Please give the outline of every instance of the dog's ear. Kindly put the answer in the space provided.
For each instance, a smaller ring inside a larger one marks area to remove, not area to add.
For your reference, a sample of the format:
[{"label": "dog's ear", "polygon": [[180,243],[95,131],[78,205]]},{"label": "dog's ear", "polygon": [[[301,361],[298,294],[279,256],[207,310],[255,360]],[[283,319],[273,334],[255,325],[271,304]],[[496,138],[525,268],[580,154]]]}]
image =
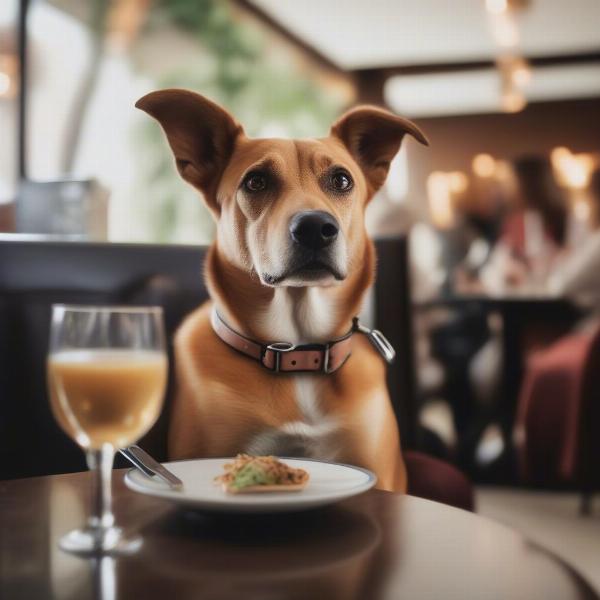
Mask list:
[{"label": "dog's ear", "polygon": [[181,177],[201,191],[210,209],[216,214],[220,212],[216,197],[216,187],[223,171],[232,153],[236,138],[243,132],[241,125],[235,121],[231,115],[216,104],[200,95],[190,91],[178,89],[166,89],[147,94],[136,102],[135,106],[155,118],[163,128],[176,160],[176,165]]},{"label": "dog's ear", "polygon": [[331,135],[341,140],[364,172],[372,194],[379,189],[386,179],[391,161],[399,150],[404,134],[410,134],[422,144],[429,145],[427,138],[421,130],[412,122],[375,106],[359,106],[347,112],[335,122],[331,129]]}]

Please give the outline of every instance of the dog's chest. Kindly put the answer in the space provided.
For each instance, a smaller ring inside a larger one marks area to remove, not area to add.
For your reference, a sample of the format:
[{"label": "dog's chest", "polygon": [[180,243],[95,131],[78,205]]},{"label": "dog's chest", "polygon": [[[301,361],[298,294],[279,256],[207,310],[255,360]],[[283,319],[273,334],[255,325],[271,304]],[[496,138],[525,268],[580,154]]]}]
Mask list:
[{"label": "dog's chest", "polygon": [[341,431],[337,420],[323,411],[319,391],[318,379],[314,376],[296,376],[294,383],[294,392],[296,405],[300,416],[298,420],[285,422],[280,427],[268,427],[256,435],[249,441],[246,452],[257,455],[295,456],[328,460],[334,460],[338,457],[342,445],[340,438]]},{"label": "dog's chest", "polygon": [[[251,454],[307,457],[334,460],[340,453],[341,441],[339,421],[325,411],[323,375],[295,375],[293,379],[293,399],[299,416],[297,420],[285,422],[278,427],[267,427],[251,439],[246,450]],[[334,308],[319,288],[309,288],[301,291],[282,288],[277,289],[272,302],[263,316],[264,324],[276,339],[298,344],[329,339]]]}]

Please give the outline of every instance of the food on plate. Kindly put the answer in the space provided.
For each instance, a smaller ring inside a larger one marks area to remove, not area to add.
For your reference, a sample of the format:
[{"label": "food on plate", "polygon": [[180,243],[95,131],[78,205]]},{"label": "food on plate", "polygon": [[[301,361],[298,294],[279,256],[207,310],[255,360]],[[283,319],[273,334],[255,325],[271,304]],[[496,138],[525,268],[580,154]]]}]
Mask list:
[{"label": "food on plate", "polygon": [[233,493],[300,491],[305,487],[309,479],[309,473],[302,469],[290,467],[273,456],[252,456],[244,454],[239,454],[232,463],[224,464],[225,473],[215,478],[216,482],[221,484],[225,492]]}]

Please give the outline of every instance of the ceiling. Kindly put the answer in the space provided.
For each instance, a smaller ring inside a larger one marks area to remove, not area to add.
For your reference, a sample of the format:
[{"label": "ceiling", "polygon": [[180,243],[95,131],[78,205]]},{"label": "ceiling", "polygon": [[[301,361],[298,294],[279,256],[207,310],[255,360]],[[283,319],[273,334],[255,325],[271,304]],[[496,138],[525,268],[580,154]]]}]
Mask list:
[{"label": "ceiling", "polygon": [[[490,60],[494,58],[496,47],[491,34],[484,0],[247,0],[252,5],[335,64],[345,70],[411,65],[425,65]],[[600,52],[600,0],[531,0],[530,6],[520,15],[521,51],[526,57],[539,57]]]},{"label": "ceiling", "polygon": [[[459,72],[413,75],[399,75],[390,77],[384,84],[383,97],[388,107],[399,113],[412,117],[423,117],[502,112],[501,84],[500,75],[496,69],[489,68]],[[533,68],[531,80],[523,91],[527,102],[592,98],[600,98],[600,62],[587,64]]]}]

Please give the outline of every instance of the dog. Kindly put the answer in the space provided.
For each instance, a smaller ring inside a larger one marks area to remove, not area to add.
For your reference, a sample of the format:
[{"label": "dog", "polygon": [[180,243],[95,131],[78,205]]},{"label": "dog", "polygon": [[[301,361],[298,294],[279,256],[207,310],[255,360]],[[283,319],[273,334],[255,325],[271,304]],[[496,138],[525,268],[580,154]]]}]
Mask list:
[{"label": "dog", "polygon": [[389,166],[407,133],[427,146],[425,134],[413,123],[375,106],[360,106],[347,112],[333,124],[327,138],[295,140],[247,138],[242,126],[225,109],[192,91],[169,89],[149,93],[135,104],[158,121],[164,131],[181,177],[199,191],[216,222],[217,234],[205,260],[205,278],[211,299],[187,317],[174,338],[176,390],[170,418],[168,447],[171,459],[230,456],[242,453],[308,457],[342,462],[370,469],[377,475],[379,489],[405,492],[407,483],[397,424],[386,387],[385,362],[376,347],[386,354],[385,342],[353,320],[374,277],[376,255],[364,227],[365,208],[387,177]]}]

